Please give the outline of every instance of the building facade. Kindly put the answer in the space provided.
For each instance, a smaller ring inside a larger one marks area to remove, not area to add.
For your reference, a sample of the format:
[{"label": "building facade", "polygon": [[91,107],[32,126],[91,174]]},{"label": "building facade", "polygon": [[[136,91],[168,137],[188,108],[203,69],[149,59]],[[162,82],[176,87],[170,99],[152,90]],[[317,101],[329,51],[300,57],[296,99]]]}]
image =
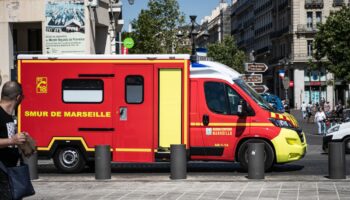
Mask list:
[{"label": "building facade", "polygon": [[[231,6],[223,0],[221,0],[218,6],[213,10],[212,11],[211,15],[204,17],[201,21],[201,29],[199,32],[199,34],[196,39],[197,46],[202,48],[206,48],[207,44],[210,43],[220,42],[223,40],[224,36],[228,35],[228,37],[231,33],[231,20],[230,16],[231,12]],[[204,37],[203,34],[206,30],[209,35],[208,39]]]},{"label": "building facade", "polygon": [[[317,32],[317,24],[324,22],[331,11],[335,11],[339,9],[344,5],[348,5],[348,0],[331,0],[329,1],[321,0],[233,0],[232,5],[232,34],[237,38],[237,45],[248,53],[253,51],[257,62],[264,62],[269,66],[269,70],[264,74],[264,83],[269,87],[269,92],[273,93],[289,101],[292,107],[300,108],[302,101],[316,103],[322,100],[329,101],[332,106],[340,101],[344,104],[348,98],[348,87],[340,81],[335,80],[332,74],[326,71],[324,67],[312,57],[314,36]],[[286,90],[283,84],[284,76],[290,80],[289,88]],[[311,67],[317,65],[316,69]]]},{"label": "building facade", "polygon": [[2,83],[12,79],[16,79],[16,58],[18,54],[114,54],[119,50],[115,48],[117,45],[116,37],[121,30],[124,23],[122,17],[122,2],[118,0],[16,0],[0,0],[0,42],[4,50],[0,57],[1,62],[0,69],[0,75],[2,79]]}]

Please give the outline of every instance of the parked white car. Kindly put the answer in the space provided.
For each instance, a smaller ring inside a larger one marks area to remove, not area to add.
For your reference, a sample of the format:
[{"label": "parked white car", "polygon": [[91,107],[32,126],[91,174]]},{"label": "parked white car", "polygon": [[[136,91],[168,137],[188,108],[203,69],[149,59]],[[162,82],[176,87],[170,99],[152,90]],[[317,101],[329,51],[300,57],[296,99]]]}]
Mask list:
[{"label": "parked white car", "polygon": [[331,142],[343,142],[345,146],[345,149],[346,153],[350,153],[350,122],[344,122],[346,123],[337,124],[328,129],[327,133],[326,134],[323,138],[323,145],[322,147],[324,151],[328,152],[328,143]]}]

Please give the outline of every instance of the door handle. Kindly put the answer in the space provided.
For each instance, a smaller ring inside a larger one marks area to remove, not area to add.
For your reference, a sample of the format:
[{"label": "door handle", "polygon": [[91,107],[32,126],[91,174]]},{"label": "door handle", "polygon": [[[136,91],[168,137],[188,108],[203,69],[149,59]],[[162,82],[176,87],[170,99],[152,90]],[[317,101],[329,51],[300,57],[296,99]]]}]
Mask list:
[{"label": "door handle", "polygon": [[203,115],[202,120],[204,126],[208,126],[209,122],[209,115]]},{"label": "door handle", "polygon": [[119,111],[120,113],[120,121],[126,121],[127,119],[127,107],[120,107]]}]

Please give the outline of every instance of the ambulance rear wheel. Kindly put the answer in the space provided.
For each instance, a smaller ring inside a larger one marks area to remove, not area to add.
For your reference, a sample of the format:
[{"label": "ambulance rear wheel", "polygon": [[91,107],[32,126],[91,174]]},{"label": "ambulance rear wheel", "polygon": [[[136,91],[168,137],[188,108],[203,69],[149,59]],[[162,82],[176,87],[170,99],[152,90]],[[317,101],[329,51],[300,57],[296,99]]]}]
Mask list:
[{"label": "ambulance rear wheel", "polygon": [[81,152],[78,147],[60,147],[56,152],[53,159],[56,167],[57,168],[63,172],[70,173],[74,173],[82,171],[85,166],[86,162]]},{"label": "ambulance rear wheel", "polygon": [[274,162],[274,151],[270,144],[263,140],[257,139],[250,139],[252,140],[248,140],[241,144],[238,151],[238,160],[240,163],[240,164],[244,171],[248,171],[248,144],[251,143],[257,143],[257,142],[266,144],[265,145],[265,149],[264,153],[265,157],[264,159],[265,165],[265,171],[269,171],[272,167]]}]

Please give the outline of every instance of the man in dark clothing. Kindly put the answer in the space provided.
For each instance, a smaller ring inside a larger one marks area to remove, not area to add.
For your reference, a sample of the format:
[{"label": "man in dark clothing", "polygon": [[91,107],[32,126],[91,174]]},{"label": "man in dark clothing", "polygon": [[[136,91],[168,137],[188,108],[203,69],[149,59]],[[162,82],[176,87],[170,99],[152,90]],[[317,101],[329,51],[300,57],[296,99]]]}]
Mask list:
[{"label": "man in dark clothing", "polygon": [[[14,117],[15,111],[17,107],[21,102],[23,98],[22,88],[20,84],[13,81],[9,81],[4,84],[1,94],[0,107],[0,160],[4,165],[8,167],[12,167],[16,166],[19,160],[20,156],[19,151],[17,145],[23,144],[26,140],[26,133],[17,133],[17,122]],[[1,186],[0,199],[10,199],[8,191],[9,191],[8,182],[6,175],[0,170],[0,184]]]}]

